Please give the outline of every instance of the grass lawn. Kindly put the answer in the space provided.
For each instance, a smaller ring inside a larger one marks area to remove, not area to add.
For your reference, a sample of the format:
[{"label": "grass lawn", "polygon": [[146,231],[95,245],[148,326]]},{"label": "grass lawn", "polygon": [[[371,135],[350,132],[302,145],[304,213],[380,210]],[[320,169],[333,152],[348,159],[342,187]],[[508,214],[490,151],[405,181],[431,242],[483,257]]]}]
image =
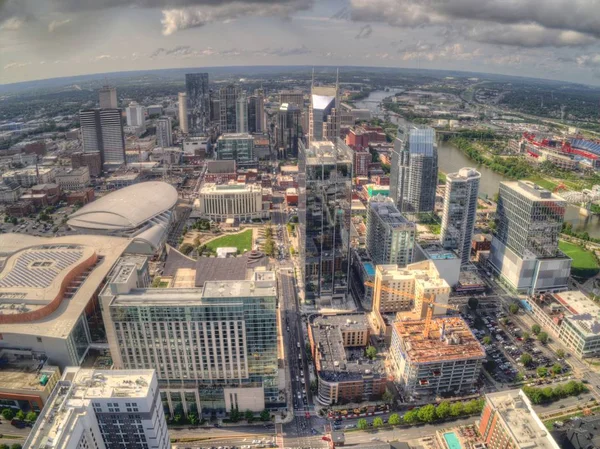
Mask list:
[{"label": "grass lawn", "polygon": [[553,191],[557,186],[558,185],[554,182],[536,175],[528,178],[528,180],[529,180],[550,191]]},{"label": "grass lawn", "polygon": [[559,246],[560,250],[573,259],[572,266],[572,275],[581,278],[589,278],[597,274],[600,268],[593,254],[577,245],[564,241],[559,241]]},{"label": "grass lawn", "polygon": [[227,235],[213,240],[206,244],[207,248],[215,252],[217,248],[222,247],[236,247],[241,254],[252,249],[252,229],[247,230],[237,234]]}]

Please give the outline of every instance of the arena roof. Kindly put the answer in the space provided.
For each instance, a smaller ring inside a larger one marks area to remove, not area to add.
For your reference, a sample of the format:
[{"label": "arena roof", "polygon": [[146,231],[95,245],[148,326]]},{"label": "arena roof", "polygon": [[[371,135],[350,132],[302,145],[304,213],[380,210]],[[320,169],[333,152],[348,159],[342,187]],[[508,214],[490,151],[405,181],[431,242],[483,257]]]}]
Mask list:
[{"label": "arena roof", "polygon": [[132,185],[111,193],[85,206],[70,216],[67,224],[71,227],[77,229],[112,231],[122,231],[134,229],[148,221],[170,210],[176,205],[178,198],[177,190],[168,183],[157,181],[151,181]]}]

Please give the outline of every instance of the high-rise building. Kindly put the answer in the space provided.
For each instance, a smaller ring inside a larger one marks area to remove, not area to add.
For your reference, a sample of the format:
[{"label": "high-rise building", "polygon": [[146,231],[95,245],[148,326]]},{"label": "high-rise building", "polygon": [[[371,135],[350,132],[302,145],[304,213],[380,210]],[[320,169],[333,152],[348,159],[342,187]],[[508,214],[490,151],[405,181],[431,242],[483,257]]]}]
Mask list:
[{"label": "high-rise building", "polygon": [[114,109],[118,108],[117,92],[115,87],[107,86],[103,86],[99,91],[99,107],[102,109]]},{"label": "high-rise building", "polygon": [[114,364],[119,369],[143,369],[151,367],[157,370],[163,405],[173,413],[189,414],[190,409],[209,417],[213,413],[226,413],[233,409],[259,411],[279,403],[277,336],[277,285],[275,273],[266,271],[255,271],[252,280],[230,281],[205,281],[202,288],[161,288],[143,289],[108,285],[100,295],[108,340]]},{"label": "high-rise building", "polygon": [[481,174],[472,168],[464,168],[455,173],[448,174],[446,178],[446,186],[440,240],[443,247],[447,249],[456,249],[463,265],[470,261],[471,244],[476,217],[479,186]]},{"label": "high-rise building", "polygon": [[178,95],[178,109],[179,123],[179,127],[182,133],[187,134],[189,131],[189,121],[188,112],[187,97],[187,93],[181,91]]},{"label": "high-rise building", "polygon": [[261,89],[257,89],[254,95],[250,96],[248,104],[248,125],[250,133],[261,133],[266,131],[266,124],[264,106],[264,91]]},{"label": "high-rise building", "polygon": [[145,108],[136,102],[131,102],[126,109],[126,114],[127,126],[136,127],[145,127]]},{"label": "high-rise building", "polygon": [[334,141],[340,137],[340,113],[338,110],[340,103],[338,88],[337,84],[334,86],[313,86],[311,89],[311,94],[309,110],[309,132],[308,138],[309,142],[327,140]]},{"label": "high-rise building", "polygon": [[205,132],[208,125],[210,114],[210,102],[209,79],[208,73],[193,73],[185,75],[186,83],[186,90],[188,105],[188,122],[189,132],[193,134],[200,134]]},{"label": "high-rise building", "polygon": [[352,184],[353,170],[351,149],[339,139],[335,142],[325,141],[312,141],[308,147],[299,143],[299,186],[300,252],[306,295],[307,299],[318,298],[322,301],[345,299],[347,292],[347,281],[349,273],[349,244],[351,220]]},{"label": "high-rise building", "polygon": [[279,101],[280,105],[285,103],[290,104],[294,104],[302,110],[304,107],[304,94],[302,91],[288,90],[282,90],[279,94]]},{"label": "high-rise building", "polygon": [[30,449],[44,448],[49,449],[167,449],[171,447],[166,420],[160,398],[156,373],[151,369],[117,370],[100,370],[69,367],[65,371],[28,436],[23,448]]},{"label": "high-rise building", "polygon": [[369,200],[367,211],[367,229],[366,246],[373,261],[376,265],[385,264],[395,264],[403,267],[413,262],[416,229],[415,223],[409,221],[401,215],[392,199],[381,195],[376,195]]},{"label": "high-rise building", "polygon": [[220,89],[220,133],[235,133],[237,128],[237,103],[240,92],[240,88],[230,83],[229,85],[225,86]]},{"label": "high-rise building", "polygon": [[254,153],[254,137],[246,133],[235,133],[231,134],[223,134],[217,139],[216,159],[221,160],[234,160],[238,166],[243,167],[251,166],[256,164],[256,157]]},{"label": "high-rise building", "polygon": [[248,103],[247,98],[245,92],[240,92],[236,100],[236,111],[235,115],[236,119],[236,133],[248,133]]},{"label": "high-rise building", "polygon": [[120,109],[89,109],[80,111],[80,119],[81,133],[83,145],[83,151],[87,153],[94,152],[100,152],[103,166],[106,167],[107,165],[116,166],[125,163],[125,143],[123,127]]},{"label": "high-rise building", "polygon": [[558,240],[562,227],[566,210],[566,202],[558,196],[529,181],[500,182],[499,195],[496,216],[496,229],[490,252],[490,262],[495,271],[514,289],[520,292],[551,291],[567,287],[570,273],[571,259],[565,256],[558,248]]},{"label": "high-rise building", "polygon": [[172,125],[170,117],[162,117],[156,120],[156,128],[157,146],[165,148],[173,146],[172,131]]},{"label": "high-rise building", "polygon": [[283,103],[278,111],[277,120],[277,127],[276,142],[279,152],[280,158],[284,159],[288,157],[294,158],[298,157],[298,145],[301,127],[301,111],[299,107],[293,104]]},{"label": "high-rise building", "polygon": [[404,133],[403,138],[397,138],[394,144],[394,149],[392,155],[390,187],[390,196],[395,199],[400,212],[413,214],[420,213],[433,212],[435,208],[435,202],[438,174],[438,158],[435,131],[431,128],[411,128]]}]

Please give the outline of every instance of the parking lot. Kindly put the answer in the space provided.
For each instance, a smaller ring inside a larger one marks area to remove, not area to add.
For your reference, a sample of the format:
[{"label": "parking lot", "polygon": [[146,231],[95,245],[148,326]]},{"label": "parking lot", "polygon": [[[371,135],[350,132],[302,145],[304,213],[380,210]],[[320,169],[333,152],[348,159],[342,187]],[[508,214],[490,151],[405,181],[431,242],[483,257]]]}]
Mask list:
[{"label": "parking lot", "polygon": [[39,211],[36,213],[23,218],[9,217],[4,213],[0,214],[0,233],[20,233],[38,236],[43,236],[47,237],[67,235],[71,233],[66,224],[67,218],[76,208],[73,206],[68,206],[63,202],[59,202],[56,206],[52,206]]}]

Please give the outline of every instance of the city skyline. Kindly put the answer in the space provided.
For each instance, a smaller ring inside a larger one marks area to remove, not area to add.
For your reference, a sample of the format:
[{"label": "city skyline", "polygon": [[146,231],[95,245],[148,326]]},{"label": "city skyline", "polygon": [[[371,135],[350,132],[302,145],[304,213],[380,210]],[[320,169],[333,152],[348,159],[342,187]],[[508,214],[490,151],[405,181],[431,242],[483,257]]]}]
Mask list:
[{"label": "city skyline", "polygon": [[[59,0],[52,0],[39,9],[33,2],[8,0],[0,4],[0,80],[3,84],[37,79],[141,69],[259,65],[336,65],[458,70],[549,78],[600,85],[600,46],[598,40],[600,15],[594,2],[579,1],[577,7],[563,0],[557,0],[541,8],[534,0],[515,2],[509,9],[492,0],[476,4],[471,0],[426,3],[413,0],[329,0],[318,2],[309,0],[221,2],[217,4],[201,0],[182,3],[175,0],[147,1],[101,1],[85,6]],[[125,39],[132,45],[121,45]],[[253,39],[244,38],[250,32]]]}]

